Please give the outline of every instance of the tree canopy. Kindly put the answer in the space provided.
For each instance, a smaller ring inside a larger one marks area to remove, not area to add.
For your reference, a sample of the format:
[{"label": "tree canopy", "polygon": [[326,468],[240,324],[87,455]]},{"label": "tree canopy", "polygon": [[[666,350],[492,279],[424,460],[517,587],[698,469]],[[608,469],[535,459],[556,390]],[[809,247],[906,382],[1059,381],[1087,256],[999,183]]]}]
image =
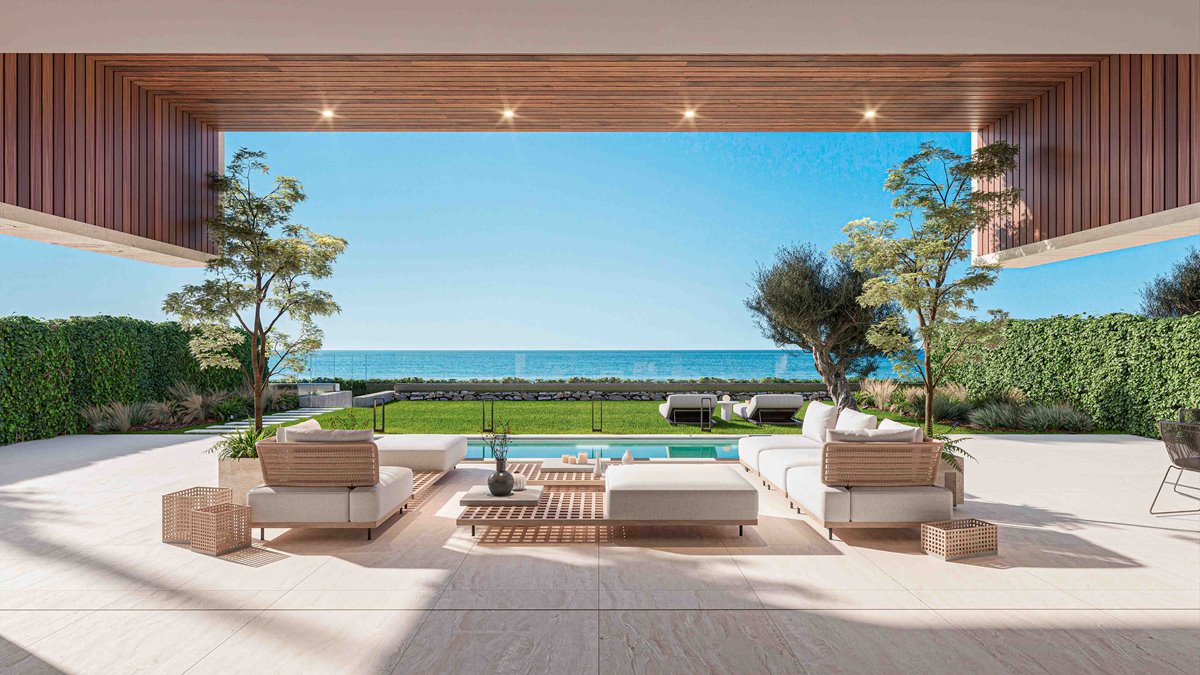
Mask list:
[{"label": "tree canopy", "polygon": [[1192,246],[1182,260],[1178,262],[1167,272],[1150,281],[1141,291],[1142,302],[1141,307],[1143,315],[1153,318],[1179,317],[1200,312],[1200,250]]}]

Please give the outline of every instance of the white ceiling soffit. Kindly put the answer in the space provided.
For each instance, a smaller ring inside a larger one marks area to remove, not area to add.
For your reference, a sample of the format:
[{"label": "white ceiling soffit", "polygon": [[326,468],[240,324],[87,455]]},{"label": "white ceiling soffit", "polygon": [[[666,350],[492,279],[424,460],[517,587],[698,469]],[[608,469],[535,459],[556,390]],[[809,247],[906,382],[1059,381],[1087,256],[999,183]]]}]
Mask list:
[{"label": "white ceiling soffit", "polygon": [[83,0],[0,0],[0,52],[294,53],[521,54],[550,53],[696,54],[943,53],[1200,53],[1200,0],[707,0]]}]

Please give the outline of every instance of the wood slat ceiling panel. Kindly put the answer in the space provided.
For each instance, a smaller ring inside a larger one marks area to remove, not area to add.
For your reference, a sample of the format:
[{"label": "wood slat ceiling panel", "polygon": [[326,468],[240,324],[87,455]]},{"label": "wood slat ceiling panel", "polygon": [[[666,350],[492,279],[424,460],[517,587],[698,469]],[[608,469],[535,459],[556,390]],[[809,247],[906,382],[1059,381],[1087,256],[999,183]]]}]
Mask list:
[{"label": "wood slat ceiling panel", "polygon": [[[225,55],[91,55],[106,69],[194,116],[196,120],[221,130],[528,131],[804,131],[977,130],[1097,64],[1102,55],[794,55],[731,56],[495,55]],[[506,107],[516,110],[516,120],[504,122],[499,115]],[[697,111],[695,120],[682,120],[685,108]],[[865,109],[878,110],[874,121],[863,120]],[[320,117],[323,109],[336,111],[332,120]]]}]

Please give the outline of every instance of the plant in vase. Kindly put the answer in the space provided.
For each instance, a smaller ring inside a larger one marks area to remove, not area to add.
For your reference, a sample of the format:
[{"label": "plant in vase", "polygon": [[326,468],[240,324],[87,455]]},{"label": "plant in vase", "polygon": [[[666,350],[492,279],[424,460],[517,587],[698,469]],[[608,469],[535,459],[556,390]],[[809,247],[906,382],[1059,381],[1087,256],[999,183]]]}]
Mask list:
[{"label": "plant in vase", "polygon": [[272,426],[257,432],[251,427],[241,431],[222,436],[208,451],[218,456],[218,486],[233,489],[235,503],[246,506],[248,490],[262,484],[262,475],[256,447],[257,442],[275,435],[277,427]]},{"label": "plant in vase", "polygon": [[509,422],[503,421],[494,424],[494,430],[484,435],[483,440],[496,462],[496,470],[488,479],[488,488],[492,495],[499,497],[511,495],[514,487],[514,479],[512,474],[507,471],[507,457],[511,430]]}]

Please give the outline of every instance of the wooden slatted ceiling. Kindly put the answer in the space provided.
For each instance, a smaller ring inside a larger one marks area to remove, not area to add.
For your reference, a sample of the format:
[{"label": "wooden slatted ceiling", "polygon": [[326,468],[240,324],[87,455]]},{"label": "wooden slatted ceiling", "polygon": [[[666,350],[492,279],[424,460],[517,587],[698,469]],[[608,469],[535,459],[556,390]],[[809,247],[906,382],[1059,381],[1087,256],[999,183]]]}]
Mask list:
[{"label": "wooden slatted ceiling", "polygon": [[0,202],[200,251],[211,250],[204,221],[215,213],[215,195],[207,189],[207,173],[221,169],[219,132],[162,97],[152,93],[92,57],[70,54],[0,54],[0,109],[4,114],[0,132]]},{"label": "wooden slatted ceiling", "polygon": [[1021,146],[1020,168],[1003,179],[1004,184],[1025,189],[1024,201],[1013,213],[993,223],[979,238],[980,254],[993,253],[1109,224],[1200,202],[1200,55],[1116,55],[1105,59],[999,119],[979,132],[978,143],[1006,140]]},{"label": "wooden slatted ceiling", "polygon": [[[802,131],[977,130],[1098,63],[1100,55],[890,56],[640,56],[152,55],[107,55],[95,57],[106,70],[191,114],[196,120],[220,130],[263,130],[492,131],[509,129],[531,131]],[[503,108],[514,108],[518,117],[509,125],[500,118]],[[698,111],[694,122],[684,122],[681,112],[689,107]],[[327,108],[337,112],[333,120],[322,119],[320,111]],[[864,121],[864,109],[879,111],[874,121]]]}]

